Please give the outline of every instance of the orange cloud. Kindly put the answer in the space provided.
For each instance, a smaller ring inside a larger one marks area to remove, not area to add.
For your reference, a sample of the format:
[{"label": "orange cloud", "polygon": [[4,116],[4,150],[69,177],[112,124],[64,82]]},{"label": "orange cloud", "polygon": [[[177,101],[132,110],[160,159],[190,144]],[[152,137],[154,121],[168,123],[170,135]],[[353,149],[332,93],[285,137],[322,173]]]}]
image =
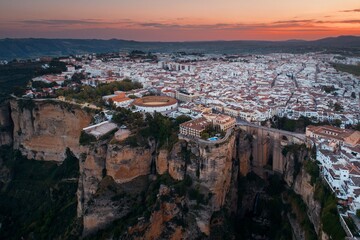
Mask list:
[{"label": "orange cloud", "polygon": [[246,22],[232,23],[221,22],[209,23],[205,20],[199,21],[194,21],[184,18],[178,18],[173,20],[151,21],[135,21],[131,19],[105,20],[107,19],[32,19],[4,22],[0,23],[0,37],[15,36],[21,36],[21,32],[25,37],[30,31],[30,38],[34,35],[38,37],[54,36],[59,37],[67,37],[73,34],[74,38],[117,38],[150,41],[155,41],[159,40],[163,41],[210,40],[234,40],[243,39],[266,40],[284,40],[292,38],[307,39],[314,39],[328,36],[341,35],[360,35],[360,19],[342,19],[326,18],[326,20],[322,20],[310,18],[302,19],[288,19],[271,21],[260,23],[244,23]]}]

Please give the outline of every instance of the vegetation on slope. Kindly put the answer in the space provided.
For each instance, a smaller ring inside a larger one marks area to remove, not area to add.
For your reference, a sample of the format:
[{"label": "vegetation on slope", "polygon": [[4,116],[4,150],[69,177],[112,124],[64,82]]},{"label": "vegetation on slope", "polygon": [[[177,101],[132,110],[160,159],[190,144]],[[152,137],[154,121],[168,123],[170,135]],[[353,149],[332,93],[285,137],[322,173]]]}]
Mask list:
[{"label": "vegetation on slope", "polygon": [[33,160],[29,160],[22,156],[18,151],[14,151],[10,148],[1,147],[0,152],[0,158],[3,164],[2,169],[7,168],[11,171],[11,182],[2,182],[0,194],[0,221],[2,224],[0,231],[0,239],[77,239],[81,230],[81,224],[77,221],[76,216],[77,200],[76,196],[78,176],[79,174],[78,159],[67,149],[67,157],[62,165],[58,166],[52,162],[42,162]]},{"label": "vegetation on slope", "polygon": [[315,231],[314,227],[307,214],[308,210],[308,208],[304,201],[302,200],[301,196],[297,194],[291,190],[289,190],[284,194],[286,201],[290,204],[291,208],[291,212],[290,216],[296,218],[297,220],[300,224],[305,233],[305,239],[308,240],[315,240],[317,239],[317,235]]},{"label": "vegetation on slope", "polygon": [[[128,235],[128,228],[137,224],[139,218],[143,218],[147,223],[152,213],[159,210],[159,198],[158,197],[160,186],[165,185],[170,187],[175,190],[175,195],[180,196],[188,195],[193,191],[192,184],[192,180],[189,176],[185,176],[184,180],[180,181],[177,181],[171,178],[167,173],[163,175],[157,176],[156,180],[148,182],[143,191],[139,194],[132,196],[131,208],[128,214],[121,218],[115,221],[105,228],[85,238],[90,240],[101,239],[130,239],[134,237]],[[123,198],[125,198],[127,193],[122,193],[112,198],[115,204]],[[168,196],[163,194],[160,199],[162,201],[174,201]],[[186,226],[186,222],[181,221],[181,219],[177,219],[177,224]],[[182,211],[186,214],[189,209],[185,210],[186,206],[181,206],[185,209]]]},{"label": "vegetation on slope", "polygon": [[[56,73],[60,73],[66,70],[66,64],[55,59],[56,60],[48,61],[30,62],[32,61],[22,62],[13,61],[5,65],[0,65],[0,102],[7,98],[9,94],[14,93],[18,95],[23,94],[26,85],[32,78],[46,74]],[[42,67],[44,64],[48,64],[49,68],[45,69]]]},{"label": "vegetation on slope", "polygon": [[331,191],[320,181],[318,181],[315,186],[314,198],[321,203],[322,208],[321,215],[321,221],[323,229],[333,240],[340,240],[344,239],[346,235],[340,223],[339,216],[337,209],[337,201],[335,197]]},{"label": "vegetation on slope", "polygon": [[289,119],[285,117],[279,117],[275,116],[273,121],[271,121],[271,127],[283,130],[294,132],[304,133],[306,129],[307,126],[312,125],[318,126],[323,125],[331,125],[340,126],[341,122],[336,121],[329,123],[331,122],[326,121],[322,122],[316,122],[311,120],[313,119],[302,116],[297,120]]},{"label": "vegetation on slope", "polygon": [[[254,173],[250,173],[245,177],[240,177],[238,191],[239,197],[238,208],[243,210],[247,200],[243,201],[244,195],[250,196],[254,196],[252,208],[248,210],[246,209],[245,215],[239,219],[233,220],[236,233],[236,239],[252,239],[258,236],[266,236],[270,239],[284,240],[292,238],[292,232],[290,224],[286,214],[289,209],[283,202],[281,198],[281,195],[284,190],[284,184],[280,177],[276,175],[269,178],[267,184]],[[264,190],[263,188],[264,184],[268,186]]]},{"label": "vegetation on slope", "polygon": [[310,160],[305,160],[303,164],[305,170],[311,177],[310,184],[313,185],[316,183],[319,177],[320,171],[319,167],[317,162]]},{"label": "vegetation on slope", "polygon": [[335,38],[327,38],[314,41],[228,41],[224,42],[220,41],[206,42],[140,42],[120,40],[113,39],[109,40],[83,39],[36,39],[32,38],[26,39],[0,39],[0,58],[4,59],[21,58],[29,58],[45,56],[63,56],[73,54],[98,53],[115,52],[126,50],[138,50],[156,52],[165,52],[172,53],[180,51],[200,54],[198,53],[241,54],[264,54],[278,52],[298,53],[323,51],[327,53],[344,54],[354,56],[359,56],[359,38],[354,36],[342,36]]},{"label": "vegetation on slope", "polygon": [[94,88],[90,86],[84,86],[73,88],[67,90],[61,89],[56,91],[57,96],[63,96],[70,101],[74,99],[80,102],[84,102],[93,103],[99,106],[103,104],[102,96],[114,94],[115,91],[130,91],[130,90],[142,88],[142,84],[137,82],[133,82],[128,79],[123,79],[125,80],[113,82],[108,84],[101,84]]},{"label": "vegetation on slope", "polygon": [[333,67],[338,71],[345,72],[352,74],[356,76],[360,76],[360,65],[352,65],[336,63],[332,63]]},{"label": "vegetation on slope", "polygon": [[124,143],[134,147],[141,146],[147,146],[148,140],[150,138],[156,139],[155,140],[158,145],[158,148],[165,148],[170,150],[175,143],[177,142],[178,138],[179,125],[184,122],[190,120],[190,118],[182,115],[174,119],[164,116],[161,114],[156,112],[152,115],[153,114],[146,113],[145,118],[143,118],[142,114],[136,112],[134,113],[129,110],[122,108],[117,108],[116,112],[113,117],[112,121],[120,125],[124,125],[132,131],[132,135],[125,140]]},{"label": "vegetation on slope", "polygon": [[301,156],[301,153],[306,150],[306,145],[304,144],[292,144],[285,146],[282,150],[282,154],[285,158],[289,152],[292,156],[294,161],[293,177],[294,181],[299,173],[300,173],[302,165],[301,160],[300,158],[299,160],[299,156]]}]

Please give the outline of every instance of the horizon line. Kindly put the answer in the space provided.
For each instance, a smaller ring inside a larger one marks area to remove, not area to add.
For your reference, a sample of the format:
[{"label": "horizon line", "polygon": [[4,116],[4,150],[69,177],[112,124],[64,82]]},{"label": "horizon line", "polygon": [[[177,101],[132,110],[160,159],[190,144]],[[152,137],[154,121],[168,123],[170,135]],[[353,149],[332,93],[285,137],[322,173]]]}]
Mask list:
[{"label": "horizon line", "polygon": [[220,40],[198,40],[176,41],[163,41],[159,40],[149,41],[145,41],[129,39],[111,38],[104,39],[100,38],[51,38],[43,37],[39,38],[29,37],[10,37],[0,38],[0,41],[5,40],[24,40],[28,39],[41,40],[91,40],[108,41],[112,40],[123,41],[135,42],[144,43],[181,43],[202,42],[230,42],[243,41],[247,41],[252,42],[250,41],[271,42],[277,42],[298,41],[309,42],[316,41],[324,39],[332,38],[349,37],[360,37],[360,35],[336,35],[332,36],[329,36],[321,38],[313,39],[314,40],[300,39],[293,39],[279,40],[257,39],[246,40],[244,39],[224,40],[218,39]]}]

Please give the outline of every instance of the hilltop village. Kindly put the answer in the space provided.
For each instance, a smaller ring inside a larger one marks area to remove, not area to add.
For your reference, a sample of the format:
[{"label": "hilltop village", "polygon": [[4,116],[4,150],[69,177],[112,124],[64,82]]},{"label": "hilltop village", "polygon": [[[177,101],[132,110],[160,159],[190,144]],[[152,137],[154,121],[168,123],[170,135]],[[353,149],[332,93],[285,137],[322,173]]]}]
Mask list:
[{"label": "hilltop village", "polygon": [[[115,137],[119,140],[125,139],[130,133],[126,125],[119,126],[111,121],[116,108],[125,108],[135,113],[159,113],[174,119],[183,115],[187,116],[187,120],[179,125],[179,138],[201,139],[205,141],[219,141],[227,136],[237,124],[250,124],[256,126],[270,127],[275,119],[281,118],[291,120],[308,119],[311,124],[306,127],[306,139],[316,150],[313,160],[317,161],[322,176],[345,209],[339,212],[346,231],[351,233],[343,217],[348,218],[360,227],[359,219],[356,215],[360,215],[360,132],[356,130],[360,122],[360,78],[354,75],[336,70],[335,64],[360,64],[360,58],[348,58],[321,53],[252,55],[241,56],[237,55],[209,55],[177,53],[173,54],[153,54],[134,51],[130,54],[118,54],[74,56],[60,59],[66,66],[66,70],[59,74],[46,75],[33,78],[22,98],[57,98],[58,100],[76,103],[102,110],[102,115],[98,114],[95,118],[95,122],[83,130],[98,139],[112,131],[117,130]],[[119,82],[135,84],[130,87],[101,94],[95,102],[93,96],[86,96],[87,89],[97,89],[105,84],[115,84]]]},{"label": "hilltop village", "polygon": [[[337,71],[331,63],[359,63],[360,59],[354,58],[343,59],[335,55],[325,55],[312,53],[299,55],[287,54],[254,55],[248,56],[199,55],[184,55],[180,54],[168,55],[159,54],[153,55],[135,53],[131,55],[125,54],[118,54],[110,56],[97,57],[93,55],[66,58],[60,60],[67,63],[67,70],[58,75],[47,75],[35,78],[32,81],[40,81],[57,85],[50,88],[44,88],[39,92],[31,90],[27,91],[26,95],[32,97],[50,95],[75,74],[78,78],[78,83],[95,87],[103,83],[109,83],[127,78],[142,84],[144,88],[126,94],[138,97],[151,93],[158,95],[166,95],[177,99],[182,102],[178,111],[182,113],[196,115],[198,104],[210,107],[231,116],[240,118],[250,122],[261,122],[276,116],[297,119],[302,116],[311,118],[315,121],[330,121],[339,120],[343,124],[357,124],[360,118],[359,96],[360,92],[360,85],[359,78],[354,75]],[[120,104],[121,99],[115,99],[115,104]],[[127,102],[123,102],[121,106],[126,106]]]}]

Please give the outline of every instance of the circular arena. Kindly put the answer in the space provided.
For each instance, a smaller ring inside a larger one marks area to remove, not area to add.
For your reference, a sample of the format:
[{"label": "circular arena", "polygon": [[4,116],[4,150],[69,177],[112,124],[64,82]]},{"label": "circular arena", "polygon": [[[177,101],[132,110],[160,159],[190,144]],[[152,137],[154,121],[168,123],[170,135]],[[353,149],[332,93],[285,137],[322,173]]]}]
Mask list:
[{"label": "circular arena", "polygon": [[133,103],[133,104],[136,108],[138,110],[142,112],[148,112],[152,113],[156,111],[157,112],[162,112],[171,111],[176,109],[178,105],[178,101],[176,99],[166,96],[145,96],[147,97],[137,98]]}]

